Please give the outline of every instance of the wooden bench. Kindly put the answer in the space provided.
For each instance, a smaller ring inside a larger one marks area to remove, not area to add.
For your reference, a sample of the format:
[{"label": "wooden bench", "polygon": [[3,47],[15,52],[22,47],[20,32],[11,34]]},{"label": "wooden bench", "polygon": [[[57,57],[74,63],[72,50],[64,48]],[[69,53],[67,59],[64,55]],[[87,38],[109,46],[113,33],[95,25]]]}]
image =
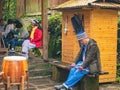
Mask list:
[{"label": "wooden bench", "polygon": [[[103,72],[102,70],[102,72],[90,74],[87,74],[81,81],[76,84],[73,90],[99,90],[99,75],[104,75],[109,73],[107,72]],[[55,81],[60,82],[64,82],[67,78],[70,68],[69,69],[70,64],[62,62],[57,61],[53,61],[49,63],[52,65],[52,79]]]}]

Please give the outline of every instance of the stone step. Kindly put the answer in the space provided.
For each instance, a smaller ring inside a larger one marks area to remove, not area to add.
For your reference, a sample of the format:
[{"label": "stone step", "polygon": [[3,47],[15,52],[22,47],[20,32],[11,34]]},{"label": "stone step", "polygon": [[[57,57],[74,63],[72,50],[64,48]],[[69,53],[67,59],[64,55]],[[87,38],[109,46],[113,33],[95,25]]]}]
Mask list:
[{"label": "stone step", "polygon": [[28,64],[29,66],[29,70],[41,68],[40,69],[46,68],[47,69],[48,68],[52,68],[50,64],[46,63],[41,63],[35,62],[37,63]]},{"label": "stone step", "polygon": [[[54,86],[56,82],[52,81],[50,78],[50,76],[45,76],[47,77],[30,77],[29,81],[30,79],[30,87],[34,87],[37,88],[33,90],[54,90],[54,87],[52,86]],[[33,85],[33,83],[34,83],[34,84]]]},{"label": "stone step", "polygon": [[50,69],[35,69],[33,70],[29,70],[29,76],[32,77],[39,76],[43,76],[52,75],[52,70]]},{"label": "stone step", "polygon": [[35,80],[40,79],[38,80],[42,79],[46,79],[51,78],[51,75],[47,75],[45,76],[41,76],[29,77],[29,80],[33,80],[31,81]]}]

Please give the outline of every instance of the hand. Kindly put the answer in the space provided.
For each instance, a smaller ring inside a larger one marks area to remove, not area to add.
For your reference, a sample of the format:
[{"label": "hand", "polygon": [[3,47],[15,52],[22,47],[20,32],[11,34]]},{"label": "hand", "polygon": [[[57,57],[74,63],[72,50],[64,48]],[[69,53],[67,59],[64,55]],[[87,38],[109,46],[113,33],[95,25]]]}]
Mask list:
[{"label": "hand", "polygon": [[78,71],[84,70],[83,69],[83,67],[81,65],[78,69]]},{"label": "hand", "polygon": [[16,37],[18,36],[14,34],[14,37]]},{"label": "hand", "polygon": [[73,63],[70,65],[70,68],[74,68],[76,65],[77,64]]}]

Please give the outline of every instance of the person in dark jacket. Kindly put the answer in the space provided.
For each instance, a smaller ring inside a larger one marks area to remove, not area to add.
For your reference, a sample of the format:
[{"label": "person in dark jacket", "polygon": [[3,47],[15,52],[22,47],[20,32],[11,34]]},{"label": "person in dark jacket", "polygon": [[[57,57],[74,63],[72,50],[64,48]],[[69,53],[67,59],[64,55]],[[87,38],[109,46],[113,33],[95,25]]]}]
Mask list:
[{"label": "person in dark jacket", "polygon": [[[56,85],[54,86],[56,90],[72,90],[72,89],[76,83],[80,81],[86,74],[91,73],[99,73],[101,71],[100,56],[100,52],[97,44],[95,40],[88,37],[86,33],[82,27],[82,30],[80,30],[76,29],[78,30],[76,34],[77,38],[81,48],[73,63],[69,66],[71,67],[67,80],[61,85]],[[75,20],[73,23],[76,22]]]},{"label": "person in dark jacket", "polygon": [[[25,29],[23,29],[23,26],[21,22],[20,21],[16,21],[15,26],[15,30],[12,31],[14,35],[13,36],[13,37],[10,41],[10,50],[11,52],[15,52],[15,47],[18,46],[22,46],[22,44],[24,41],[24,40],[28,39],[29,35],[28,31]],[[8,37],[10,37],[9,35]],[[12,35],[11,34],[11,36],[12,36]]]}]

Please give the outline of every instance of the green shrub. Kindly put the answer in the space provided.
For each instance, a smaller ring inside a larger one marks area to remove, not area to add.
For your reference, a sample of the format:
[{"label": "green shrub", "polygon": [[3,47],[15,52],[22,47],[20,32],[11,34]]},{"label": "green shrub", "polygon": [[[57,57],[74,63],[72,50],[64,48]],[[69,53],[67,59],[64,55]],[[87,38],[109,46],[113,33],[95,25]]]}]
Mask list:
[{"label": "green shrub", "polygon": [[120,82],[120,61],[117,65],[117,76],[116,81],[119,82]]},{"label": "green shrub", "polygon": [[120,31],[120,17],[119,15],[118,22],[118,27]]},{"label": "green shrub", "polygon": [[48,44],[49,49],[48,47],[48,53],[49,57],[56,58],[61,58],[61,36],[62,22],[61,23],[62,19],[62,17],[59,13],[58,15],[53,15],[49,17],[48,24],[48,28],[50,36],[49,41],[49,46]]},{"label": "green shrub", "polygon": [[16,18],[16,0],[10,0],[9,2],[5,2],[4,0],[2,1],[6,3],[3,3],[2,5],[2,9],[3,7],[2,14],[2,15],[5,21],[6,21],[10,18]]}]

